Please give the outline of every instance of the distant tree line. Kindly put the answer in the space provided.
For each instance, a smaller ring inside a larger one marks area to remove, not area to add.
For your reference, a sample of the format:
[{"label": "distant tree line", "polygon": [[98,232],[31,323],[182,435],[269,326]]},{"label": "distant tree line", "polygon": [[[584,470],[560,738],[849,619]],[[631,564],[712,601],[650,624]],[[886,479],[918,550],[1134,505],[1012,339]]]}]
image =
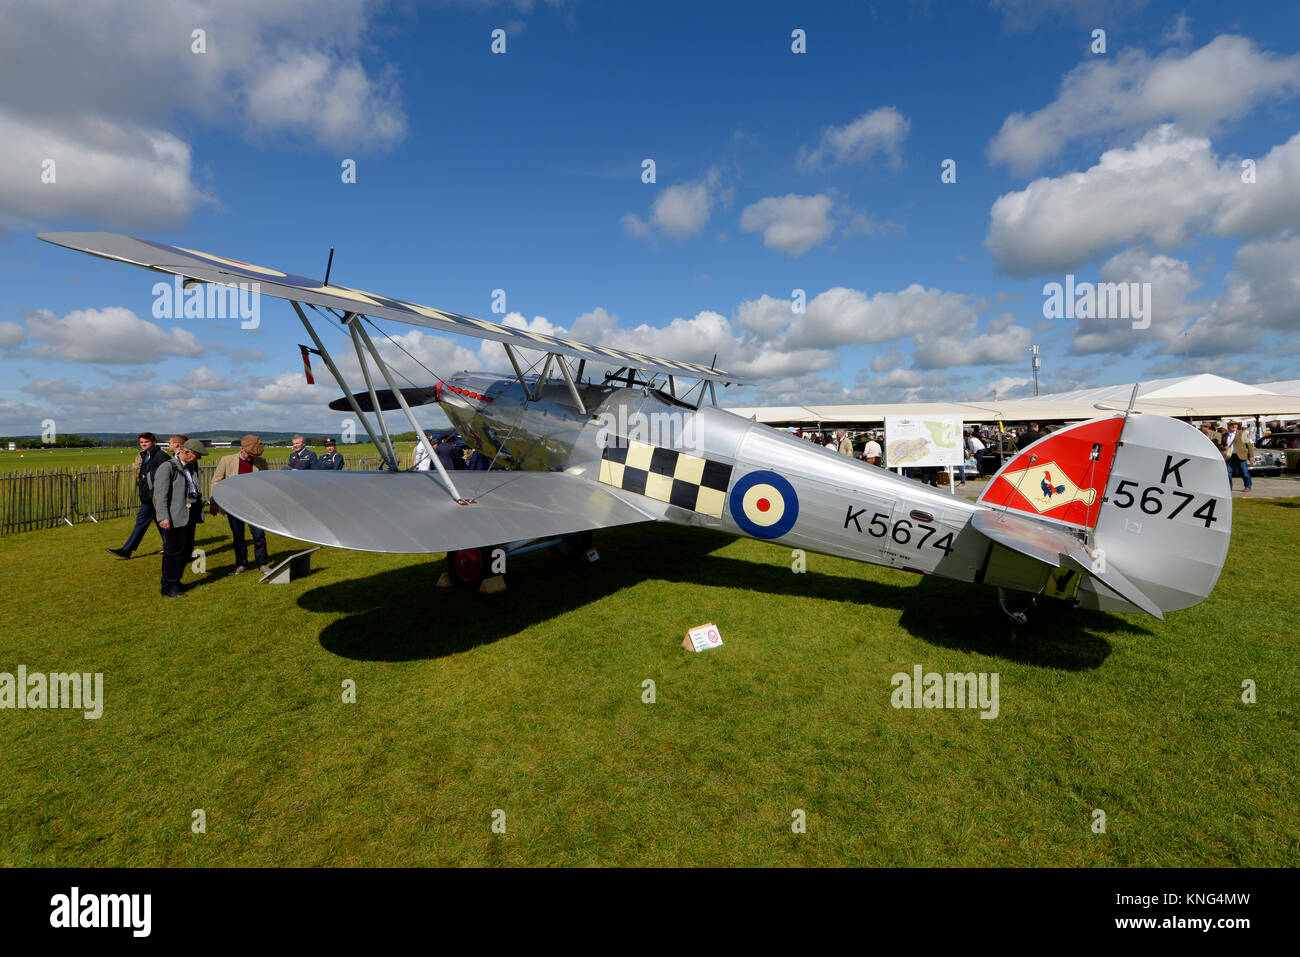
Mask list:
[{"label": "distant tree line", "polygon": [[0,445],[6,448],[10,442],[15,443],[16,449],[62,448],[93,448],[101,446],[97,440],[75,434],[57,435],[52,442],[43,441],[40,437],[0,437]]}]

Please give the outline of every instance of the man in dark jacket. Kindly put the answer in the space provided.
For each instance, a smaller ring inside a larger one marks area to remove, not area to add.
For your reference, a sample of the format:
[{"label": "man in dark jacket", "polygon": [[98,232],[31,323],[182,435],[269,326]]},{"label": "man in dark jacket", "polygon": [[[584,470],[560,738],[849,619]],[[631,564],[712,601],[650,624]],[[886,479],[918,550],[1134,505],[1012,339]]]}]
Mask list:
[{"label": "man in dark jacket", "polygon": [[1042,438],[1043,434],[1039,429],[1039,424],[1035,422],[1030,423],[1029,429],[1020,435],[1017,441],[1017,450],[1023,450],[1036,441]]},{"label": "man in dark jacket", "polygon": [[462,470],[466,467],[463,456],[458,453],[454,436],[444,436],[435,447],[434,451],[445,470]]},{"label": "man in dark jacket", "polygon": [[197,526],[203,519],[202,499],[197,464],[199,458],[207,453],[200,440],[192,439],[184,443],[174,458],[161,464],[154,476],[154,507],[157,513],[164,540],[161,582],[161,596],[172,598],[185,596],[180,580],[185,566],[191,555]]},{"label": "man in dark jacket", "polygon": [[157,443],[156,436],[151,432],[139,433],[138,439],[140,451],[133,463],[133,479],[138,493],[139,505],[135,525],[123,546],[119,548],[107,548],[109,552],[123,558],[130,558],[133,551],[138,548],[149,526],[154,523],[156,513],[153,504],[153,483],[155,471],[161,463],[170,457]]}]

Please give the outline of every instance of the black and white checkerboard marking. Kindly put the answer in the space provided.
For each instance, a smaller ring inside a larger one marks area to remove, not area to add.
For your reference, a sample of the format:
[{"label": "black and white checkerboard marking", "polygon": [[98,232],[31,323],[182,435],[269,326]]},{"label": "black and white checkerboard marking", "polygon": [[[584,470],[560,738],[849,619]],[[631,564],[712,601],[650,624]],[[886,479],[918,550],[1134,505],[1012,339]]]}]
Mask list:
[{"label": "black and white checkerboard marking", "polygon": [[604,451],[599,475],[600,482],[716,518],[722,517],[733,465],[635,441],[623,445],[609,445]]}]

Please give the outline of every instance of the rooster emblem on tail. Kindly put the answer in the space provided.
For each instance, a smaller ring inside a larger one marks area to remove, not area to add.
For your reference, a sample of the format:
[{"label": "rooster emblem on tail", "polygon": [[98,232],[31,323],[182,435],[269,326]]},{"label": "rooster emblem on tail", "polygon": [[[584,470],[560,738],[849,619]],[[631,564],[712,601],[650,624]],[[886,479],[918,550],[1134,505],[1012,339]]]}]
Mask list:
[{"label": "rooster emblem on tail", "polygon": [[1040,484],[1042,490],[1045,496],[1050,500],[1054,494],[1064,494],[1066,490],[1064,485],[1053,485],[1049,471],[1044,471],[1044,477]]}]

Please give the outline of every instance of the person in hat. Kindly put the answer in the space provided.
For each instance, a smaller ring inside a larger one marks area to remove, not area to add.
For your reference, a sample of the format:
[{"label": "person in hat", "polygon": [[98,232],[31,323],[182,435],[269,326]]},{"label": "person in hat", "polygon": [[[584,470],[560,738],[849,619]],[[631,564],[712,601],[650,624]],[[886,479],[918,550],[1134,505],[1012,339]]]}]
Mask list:
[{"label": "person in hat", "polygon": [[201,441],[191,438],[181,445],[175,456],[161,463],[154,474],[153,499],[163,537],[161,592],[163,597],[181,597],[185,594],[180,580],[185,566],[191,555],[197,526],[202,520],[202,501],[197,462],[207,452]]},{"label": "person in hat", "polygon": [[344,461],[342,455],[336,451],[336,442],[331,438],[325,440],[325,452],[318,457],[316,467],[320,469],[331,470],[342,470],[344,467]]},{"label": "person in hat", "polygon": [[[243,436],[239,453],[222,457],[217,464],[212,482],[214,491],[219,482],[235,476],[265,470],[270,466],[262,456],[264,448],[259,436],[250,434]],[[249,525],[227,512],[228,521],[232,534],[236,564],[230,575],[237,575],[247,570],[247,543],[245,537],[245,527],[250,532],[253,542],[255,559],[263,573],[270,571],[269,558],[265,530]],[[219,515],[221,510],[213,500],[210,505],[211,515]]]},{"label": "person in hat", "polygon": [[[417,471],[425,471],[433,469],[432,460],[424,444],[417,440],[412,457],[413,469]],[[432,430],[424,430],[424,434],[430,445],[434,445],[436,441]]]}]

